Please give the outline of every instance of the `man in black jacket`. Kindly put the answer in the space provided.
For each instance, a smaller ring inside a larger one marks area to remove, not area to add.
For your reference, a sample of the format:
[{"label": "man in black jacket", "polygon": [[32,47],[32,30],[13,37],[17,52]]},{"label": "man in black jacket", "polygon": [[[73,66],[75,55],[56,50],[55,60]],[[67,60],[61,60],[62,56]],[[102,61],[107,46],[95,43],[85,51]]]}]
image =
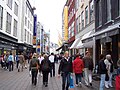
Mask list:
[{"label": "man in black jacket", "polygon": [[[59,78],[61,73],[62,79],[62,90],[65,90],[65,84],[66,86],[66,90],[68,90],[70,83],[70,72],[71,74],[73,70],[72,69],[72,60],[73,59],[69,58],[69,54],[67,50],[64,55],[64,58],[61,60],[58,71],[58,76]],[[67,85],[66,83],[67,80]]]}]

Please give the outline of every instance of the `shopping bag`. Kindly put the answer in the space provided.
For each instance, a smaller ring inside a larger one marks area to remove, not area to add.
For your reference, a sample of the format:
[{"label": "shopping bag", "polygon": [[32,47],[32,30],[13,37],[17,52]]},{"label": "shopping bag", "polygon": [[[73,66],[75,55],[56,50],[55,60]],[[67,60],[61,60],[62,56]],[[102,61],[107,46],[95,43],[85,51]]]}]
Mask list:
[{"label": "shopping bag", "polygon": [[74,83],[73,78],[70,74],[70,88],[74,88]]}]

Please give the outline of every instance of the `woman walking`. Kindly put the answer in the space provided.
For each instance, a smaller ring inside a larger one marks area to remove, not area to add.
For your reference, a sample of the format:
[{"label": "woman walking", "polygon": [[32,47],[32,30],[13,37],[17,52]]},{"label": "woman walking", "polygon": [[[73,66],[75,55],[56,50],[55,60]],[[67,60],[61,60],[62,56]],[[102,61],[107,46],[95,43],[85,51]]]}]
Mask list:
[{"label": "woman walking", "polygon": [[30,67],[29,68],[31,75],[32,73],[32,85],[35,85],[36,87],[37,81],[37,77],[39,65],[39,60],[37,59],[37,55],[38,54],[34,53],[32,58],[30,62]]},{"label": "woman walking", "polygon": [[49,60],[47,55],[44,55],[44,58],[41,63],[41,67],[43,76],[43,86],[44,84],[46,88],[48,85],[48,76],[51,69],[50,66],[51,68],[51,64],[50,60]]},{"label": "woman walking", "polygon": [[80,55],[78,54],[77,53],[76,58],[73,62],[73,70],[75,74],[76,82],[76,86],[80,85],[81,87],[81,81],[83,69],[84,67],[83,62],[80,58]]}]

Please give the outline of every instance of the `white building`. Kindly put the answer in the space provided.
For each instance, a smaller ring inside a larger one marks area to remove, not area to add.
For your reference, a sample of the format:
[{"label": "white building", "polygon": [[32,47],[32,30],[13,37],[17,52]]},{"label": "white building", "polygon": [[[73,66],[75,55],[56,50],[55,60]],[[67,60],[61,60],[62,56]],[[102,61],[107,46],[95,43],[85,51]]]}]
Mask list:
[{"label": "white building", "polygon": [[1,54],[6,51],[10,50],[14,50],[16,51],[18,49],[22,49],[20,50],[26,49],[32,45],[33,33],[33,10],[29,2],[29,0],[0,0],[0,54]]}]

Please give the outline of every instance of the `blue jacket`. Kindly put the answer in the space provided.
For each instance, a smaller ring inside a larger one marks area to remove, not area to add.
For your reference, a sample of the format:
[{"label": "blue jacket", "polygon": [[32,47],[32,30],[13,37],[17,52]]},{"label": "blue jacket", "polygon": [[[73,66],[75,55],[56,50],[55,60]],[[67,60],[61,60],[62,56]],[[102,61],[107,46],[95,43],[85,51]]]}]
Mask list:
[{"label": "blue jacket", "polygon": [[9,55],[8,60],[9,61],[13,61],[14,59],[13,60],[13,55]]}]

